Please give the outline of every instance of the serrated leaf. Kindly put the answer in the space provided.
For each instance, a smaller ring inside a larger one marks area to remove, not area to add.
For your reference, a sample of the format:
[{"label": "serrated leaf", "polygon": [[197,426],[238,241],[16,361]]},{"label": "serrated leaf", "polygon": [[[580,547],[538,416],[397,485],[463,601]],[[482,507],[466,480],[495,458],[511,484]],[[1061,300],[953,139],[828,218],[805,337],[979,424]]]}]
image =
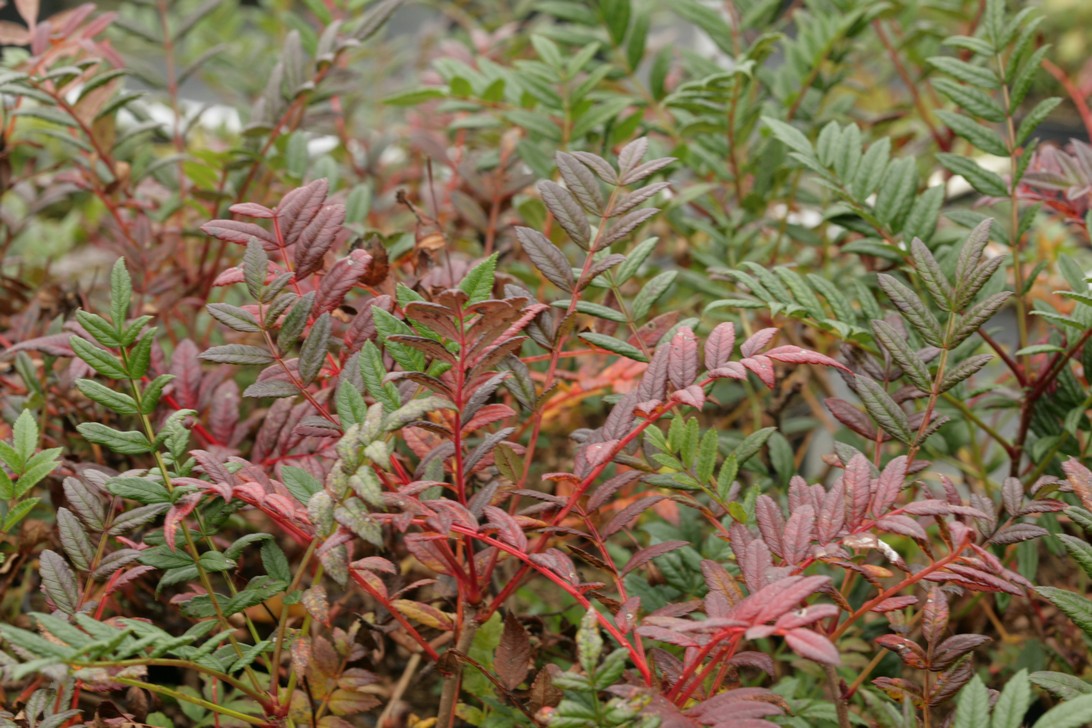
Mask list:
[{"label": "serrated leaf", "polygon": [[860,397],[866,409],[880,427],[893,437],[907,444],[912,443],[914,436],[906,414],[879,383],[864,375],[858,374],[856,380]]},{"label": "serrated leaf", "polygon": [[81,379],[76,381],[76,387],[80,392],[93,401],[117,413],[128,415],[138,414],[138,408],[135,400],[130,396],[122,392],[117,391],[92,380]]},{"label": "serrated leaf", "polygon": [[540,232],[526,227],[516,227],[516,233],[524,250],[532,262],[547,279],[563,290],[571,293],[574,289],[575,281],[571,267],[563,252],[558,248]]},{"label": "serrated leaf", "polygon": [[152,450],[151,444],[143,433],[135,431],[120,431],[98,423],[84,423],[77,425],[77,429],[84,438],[93,443],[104,446],[119,454],[130,455],[144,454]]},{"label": "serrated leaf", "polygon": [[933,383],[930,374],[924,363],[914,350],[910,347],[905,337],[883,320],[872,321],[872,328],[874,336],[914,385],[923,392],[931,392]]},{"label": "serrated leaf", "polygon": [[984,195],[992,197],[1008,197],[1008,189],[1004,180],[994,172],[985,169],[972,160],[951,153],[939,153],[936,158],[940,164],[953,173],[962,176],[975,190]]},{"label": "serrated leaf", "polygon": [[943,346],[943,334],[939,323],[933,314],[913,291],[897,279],[887,274],[879,274],[878,279],[880,286],[914,329],[919,333],[926,342],[935,346]]},{"label": "serrated leaf", "polygon": [[492,297],[492,292],[494,284],[494,277],[498,254],[494,253],[472,269],[459,284],[459,289],[465,292],[469,297],[468,304],[472,304],[487,300]]},{"label": "serrated leaf", "polygon": [[648,358],[636,347],[607,335],[595,333],[582,333],[578,337],[592,345],[606,350],[624,357],[630,359],[641,362],[647,362]]},{"label": "serrated leaf", "polygon": [[314,323],[301,348],[298,364],[300,378],[305,385],[313,381],[318,374],[327,356],[331,329],[331,317],[329,313],[323,313]]},{"label": "serrated leaf", "polygon": [[98,373],[110,379],[122,380],[127,378],[127,374],[121,361],[114,356],[82,338],[77,336],[72,336],[69,340],[70,345],[76,355]]},{"label": "serrated leaf", "polygon": [[640,320],[646,317],[654,304],[668,289],[672,285],[679,272],[671,270],[662,272],[647,282],[634,299],[631,309],[631,314],[635,320]]},{"label": "serrated leaf", "polygon": [[245,333],[256,333],[262,331],[259,323],[255,317],[244,309],[225,303],[208,304],[207,309],[212,317],[232,330]]},{"label": "serrated leaf", "polygon": [[272,363],[274,359],[271,353],[266,349],[253,346],[233,344],[212,347],[200,354],[199,358],[208,361],[236,365],[259,365]]}]

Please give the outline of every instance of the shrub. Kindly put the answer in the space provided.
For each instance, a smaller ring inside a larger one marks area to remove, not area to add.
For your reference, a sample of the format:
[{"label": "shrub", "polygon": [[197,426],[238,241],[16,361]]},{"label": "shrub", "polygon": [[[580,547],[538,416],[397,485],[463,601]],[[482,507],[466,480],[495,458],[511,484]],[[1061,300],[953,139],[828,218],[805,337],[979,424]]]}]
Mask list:
[{"label": "shrub", "polygon": [[[1092,576],[1092,476],[1088,469],[1092,304],[1086,272],[1086,143],[1038,149],[1033,134],[1058,107],[1036,75],[1048,54],[1031,9],[1011,14],[1001,0],[938,8],[840,1],[731,3],[724,14],[697,0],[565,2],[439,4],[457,32],[436,44],[425,30],[407,63],[403,43],[377,33],[401,3],[313,3],[285,18],[228,3],[134,3],[104,14],[88,6],[40,21],[33,2],[15,3],[29,27],[0,26],[9,41],[0,82],[5,101],[4,365],[0,454],[1,720],[10,725],[579,726],[1081,726],[1092,720],[1086,637],[1092,637],[1092,603],[1079,594]],[[245,101],[240,128],[199,124],[180,89],[201,74],[208,90]],[[674,27],[710,45],[707,54],[662,39]],[[167,62],[160,78],[139,60],[151,47]],[[271,64],[259,51],[273,41],[282,49]]]}]

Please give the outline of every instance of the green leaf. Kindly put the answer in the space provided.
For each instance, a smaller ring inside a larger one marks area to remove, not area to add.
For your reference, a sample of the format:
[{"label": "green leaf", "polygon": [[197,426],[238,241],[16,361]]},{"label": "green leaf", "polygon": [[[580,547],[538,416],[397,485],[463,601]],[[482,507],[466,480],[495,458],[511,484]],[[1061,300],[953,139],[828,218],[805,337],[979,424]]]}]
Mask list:
[{"label": "green leaf", "polygon": [[928,59],[928,63],[943,72],[977,89],[996,89],[1000,87],[1000,82],[994,73],[986,68],[974,65],[958,59],[949,57],[936,57]]},{"label": "green leaf", "polygon": [[586,342],[592,345],[633,360],[643,362],[647,362],[648,358],[637,348],[625,342],[603,334],[593,333],[583,333],[578,336]]},{"label": "green leaf", "polygon": [[393,383],[383,381],[386,371],[380,351],[372,341],[367,341],[361,349],[360,358],[360,368],[363,381],[368,392],[377,402],[381,402],[385,411],[393,411],[401,407],[401,400],[397,389]]},{"label": "green leaf", "polygon": [[472,269],[459,284],[459,288],[469,295],[469,303],[472,304],[491,299],[494,285],[494,277],[498,254],[494,253]]},{"label": "green leaf", "polygon": [[120,334],[123,330],[132,299],[132,289],[131,278],[126,268],[124,258],[119,258],[114,264],[111,274],[111,282],[110,295],[111,313],[116,332]]},{"label": "green leaf", "polygon": [[228,548],[223,551],[223,556],[229,559],[235,559],[240,556],[246,547],[255,543],[261,543],[274,538],[273,534],[263,533],[254,533],[244,535],[231,544]]},{"label": "green leaf", "polygon": [[419,88],[411,89],[388,96],[383,99],[383,103],[393,106],[414,106],[429,100],[446,97],[443,89],[436,87],[421,87]]},{"label": "green leaf", "polygon": [[654,304],[668,289],[677,277],[678,271],[671,270],[660,273],[645,284],[634,299],[631,311],[633,318],[638,321],[646,317]]},{"label": "green leaf", "polygon": [[14,497],[20,498],[60,465],[59,456],[62,451],[60,447],[39,452],[27,461],[13,487],[14,491]]},{"label": "green leaf", "polygon": [[1030,674],[1030,681],[1064,700],[1071,700],[1082,695],[1092,695],[1092,684],[1075,676],[1064,673],[1048,671],[1041,671]]},{"label": "green leaf", "polygon": [[258,320],[245,309],[225,303],[215,303],[207,305],[207,310],[216,320],[235,331],[246,333],[256,333],[262,330]]},{"label": "green leaf", "polygon": [[906,414],[879,383],[864,375],[858,374],[856,380],[858,387],[858,393],[866,409],[873,418],[888,434],[909,445],[913,441],[914,437]]},{"label": "green leaf", "polygon": [[885,321],[879,320],[871,322],[874,337],[890,355],[903,371],[911,382],[922,392],[930,392],[932,388],[932,378],[925,364],[917,354],[910,346],[903,334],[897,331]]},{"label": "green leaf", "polygon": [[32,412],[25,408],[16,420],[13,430],[13,447],[20,460],[20,467],[30,460],[38,446],[39,434],[37,422]]},{"label": "green leaf", "polygon": [[1091,579],[1092,577],[1092,545],[1080,539],[1068,535],[1062,534],[1057,536],[1071,557]]},{"label": "green leaf", "polygon": [[145,478],[126,476],[111,478],[106,485],[106,490],[116,496],[137,501],[146,505],[170,502],[171,497],[165,486],[161,483]]},{"label": "green leaf", "polygon": [[101,316],[80,309],[76,311],[76,317],[81,326],[101,345],[105,347],[118,347],[123,343],[117,334],[113,325]]},{"label": "green leaf", "polygon": [[111,379],[123,380],[128,378],[125,368],[119,359],[84,339],[73,335],[69,340],[70,345],[76,355],[93,369],[101,375]]},{"label": "green leaf", "polygon": [[981,167],[970,159],[949,153],[937,153],[937,160],[947,169],[953,173],[962,176],[975,190],[984,195],[994,197],[1008,197],[1008,189],[1004,180],[997,174]]},{"label": "green leaf", "polygon": [[1041,100],[1024,118],[1021,122],[1016,134],[1016,146],[1024,145],[1023,144],[1037,128],[1061,102],[1061,98],[1054,97]]},{"label": "green leaf", "polygon": [[86,379],[76,380],[76,388],[91,400],[119,414],[129,415],[138,414],[138,409],[136,402],[131,396],[105,386],[95,381]]},{"label": "green leaf", "polygon": [[98,423],[84,423],[77,425],[77,429],[84,438],[93,443],[107,447],[116,453],[128,455],[144,454],[152,450],[151,444],[143,433],[135,431],[120,431]]},{"label": "green leaf", "polygon": [[298,501],[304,505],[308,503],[312,495],[322,489],[322,484],[307,471],[293,466],[282,466],[280,473],[282,482],[289,491]]},{"label": "green leaf", "polygon": [[1026,669],[1022,669],[1018,673],[1011,677],[1004,687],[994,707],[992,723],[991,728],[1022,728],[1024,716],[1030,704],[1032,696],[1030,683]]},{"label": "green leaf", "polygon": [[1031,728],[1082,728],[1092,722],[1092,695],[1083,695],[1056,706],[1041,716]]},{"label": "green leaf", "polygon": [[939,322],[915,293],[897,279],[887,274],[879,274],[878,281],[880,286],[914,329],[919,333],[926,342],[934,346],[943,346],[943,334]]},{"label": "green leaf", "polygon": [[737,465],[741,465],[758,453],[770,438],[777,431],[777,427],[767,427],[758,430],[747,436],[733,451],[729,457],[733,459]]},{"label": "green leaf", "polygon": [[981,728],[990,712],[989,693],[980,678],[976,675],[959,693],[956,711],[951,728]]},{"label": "green leaf", "polygon": [[8,513],[4,519],[3,524],[3,532],[10,532],[12,528],[26,517],[41,500],[38,496],[19,501]]},{"label": "green leaf", "polygon": [[1009,151],[1001,140],[998,133],[962,115],[942,110],[935,112],[947,127],[958,135],[968,141],[978,149],[996,156],[1009,156]]},{"label": "green leaf", "polygon": [[292,570],[287,558],[282,550],[274,540],[263,542],[261,549],[261,559],[267,574],[275,579],[289,584],[292,580]]},{"label": "green leaf", "polygon": [[208,361],[237,365],[254,365],[269,364],[275,361],[271,353],[266,349],[253,346],[233,344],[212,347],[200,354],[199,358]]},{"label": "green leaf", "polygon": [[764,117],[763,121],[777,139],[790,149],[806,157],[814,159],[814,152],[811,144],[802,132],[789,124],[769,117]]},{"label": "green leaf", "polygon": [[952,101],[961,109],[987,121],[998,123],[1003,122],[1006,117],[1004,109],[987,94],[975,88],[958,84],[948,79],[941,78],[933,81],[934,88]]},{"label": "green leaf", "polygon": [[650,237],[640,243],[631,251],[626,256],[626,260],[622,262],[615,275],[615,283],[619,285],[629,280],[638,271],[640,267],[648,258],[651,253],[655,248],[659,240],[659,237]]},{"label": "green leaf", "polygon": [[1036,587],[1036,591],[1042,596],[1051,602],[1088,635],[1092,637],[1092,601],[1079,595],[1060,588],[1045,587]]},{"label": "green leaf", "polygon": [[304,385],[311,383],[319,373],[327,355],[330,340],[331,322],[331,317],[329,313],[323,313],[314,323],[301,348],[298,363],[299,375]]}]

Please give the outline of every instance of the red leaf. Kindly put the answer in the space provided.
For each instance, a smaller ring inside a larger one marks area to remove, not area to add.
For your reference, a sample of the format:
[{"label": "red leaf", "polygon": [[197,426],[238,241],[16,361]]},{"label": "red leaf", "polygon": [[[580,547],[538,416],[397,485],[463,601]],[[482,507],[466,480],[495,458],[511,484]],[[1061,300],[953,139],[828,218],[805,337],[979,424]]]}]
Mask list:
[{"label": "red leaf", "polygon": [[777,328],[765,328],[756,332],[745,341],[741,346],[741,353],[743,357],[750,357],[767,346],[778,333]]},{"label": "red leaf", "polygon": [[879,530],[907,536],[919,541],[925,541],[928,537],[923,527],[913,519],[904,515],[890,515],[878,520],[875,525]]},{"label": "red leaf", "polygon": [[840,664],[840,657],[836,647],[825,637],[815,632],[805,629],[795,629],[785,634],[786,641],[790,648],[799,655],[808,659],[825,664],[836,665]]},{"label": "red leaf", "polygon": [[516,690],[525,679],[530,671],[531,657],[531,645],[527,631],[513,614],[509,613],[505,616],[503,633],[494,657],[494,668],[500,682],[509,690]]},{"label": "red leaf", "polygon": [[875,440],[877,433],[876,427],[870,418],[845,400],[838,398],[828,398],[823,401],[831,413],[839,422],[856,433],[870,440]]},{"label": "red leaf", "polygon": [[698,364],[697,341],[692,330],[685,326],[679,328],[670,342],[668,366],[668,375],[670,383],[675,390],[683,390],[693,383],[697,375]]},{"label": "red leaf", "polygon": [[246,246],[252,236],[264,244],[267,250],[276,250],[277,242],[273,234],[258,225],[253,223],[230,220],[213,220],[201,226],[201,230],[207,234],[218,239]]},{"label": "red leaf", "polygon": [[745,358],[740,363],[745,367],[757,375],[762,382],[768,387],[772,389],[776,386],[776,381],[772,361],[763,355],[756,355],[756,356]]},{"label": "red leaf", "polygon": [[731,322],[717,324],[709,334],[709,338],[705,339],[705,369],[713,370],[722,368],[731,356],[736,344],[736,326]]},{"label": "red leaf", "polygon": [[709,372],[710,376],[714,378],[746,379],[746,369],[738,362],[726,362],[717,368]]},{"label": "red leaf", "polygon": [[786,363],[812,364],[833,367],[847,372],[851,371],[847,367],[828,356],[792,345],[783,345],[767,351],[765,355],[774,360]]},{"label": "red leaf", "polygon": [[706,398],[704,390],[698,384],[693,384],[683,389],[674,392],[673,399],[679,402],[700,410],[704,406]]},{"label": "red leaf", "polygon": [[633,521],[643,512],[660,501],[665,500],[667,496],[657,495],[642,498],[629,505],[613,517],[601,531],[603,537],[608,537],[628,526]]},{"label": "red leaf", "polygon": [[487,505],[483,510],[489,524],[497,528],[500,540],[521,551],[525,551],[528,546],[527,538],[516,519],[506,511],[497,507]]},{"label": "red leaf", "polygon": [[803,561],[809,554],[815,522],[815,515],[814,508],[809,505],[803,505],[793,512],[787,523],[782,537],[783,547],[783,556],[788,563],[794,565]]},{"label": "red leaf", "polygon": [[852,529],[859,525],[867,510],[872,497],[871,486],[871,469],[867,460],[862,454],[857,454],[849,461],[842,479],[845,492],[846,514],[846,525]]},{"label": "red leaf", "polygon": [[903,487],[906,475],[906,466],[907,460],[906,456],[899,456],[888,463],[880,475],[873,498],[872,513],[876,516],[882,516],[897,499],[899,493]]},{"label": "red leaf", "polygon": [[627,562],[621,573],[623,576],[650,561],[660,556],[690,544],[686,541],[677,540],[675,541],[669,541],[653,545],[640,550]]},{"label": "red leaf", "polygon": [[275,215],[272,210],[264,206],[257,203],[246,202],[232,205],[228,210],[234,214],[254,218],[271,218]]},{"label": "red leaf", "polygon": [[918,601],[917,597],[907,595],[892,597],[884,600],[873,607],[870,611],[881,613],[898,610],[917,603]]},{"label": "red leaf", "polygon": [[179,499],[167,512],[164,523],[164,535],[166,543],[171,550],[175,550],[176,536],[176,531],[179,525],[184,528],[183,519],[193,511],[201,497],[201,493],[191,493]]},{"label": "red leaf", "polygon": [[463,432],[467,434],[471,433],[480,428],[492,423],[514,416],[516,413],[510,406],[500,403],[495,403],[483,406],[463,428]]}]

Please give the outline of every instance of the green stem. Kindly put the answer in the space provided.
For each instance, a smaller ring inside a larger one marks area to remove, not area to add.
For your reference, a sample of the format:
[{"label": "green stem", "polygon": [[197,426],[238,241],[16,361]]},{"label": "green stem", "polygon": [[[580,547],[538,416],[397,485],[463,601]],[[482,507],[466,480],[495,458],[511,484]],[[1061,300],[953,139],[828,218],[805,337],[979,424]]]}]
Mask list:
[{"label": "green stem", "polygon": [[112,680],[119,683],[147,690],[156,694],[172,698],[178,701],[187,702],[213,712],[242,721],[249,724],[259,726],[269,726],[268,721],[223,706],[170,688],[126,677],[113,677]]}]

